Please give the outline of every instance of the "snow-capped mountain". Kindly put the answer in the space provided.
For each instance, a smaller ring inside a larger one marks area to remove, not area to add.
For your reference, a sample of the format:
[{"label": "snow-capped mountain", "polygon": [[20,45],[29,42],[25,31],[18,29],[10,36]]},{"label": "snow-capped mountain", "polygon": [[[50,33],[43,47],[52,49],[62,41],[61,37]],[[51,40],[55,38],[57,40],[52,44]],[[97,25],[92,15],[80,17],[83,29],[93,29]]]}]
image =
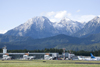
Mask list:
[{"label": "snow-capped mountain", "polygon": [[25,32],[33,26],[35,28],[36,25],[36,30],[40,29],[41,30],[45,28],[45,26],[49,27],[51,24],[51,23],[48,18],[47,18],[43,16],[41,17],[35,17],[31,19],[30,19],[25,23],[21,25],[18,27],[17,27],[13,29],[16,30],[22,31],[23,30]]},{"label": "snow-capped mountain", "polygon": [[83,28],[79,31],[72,35],[79,37],[86,36],[87,36],[91,34],[95,34],[100,33],[100,17],[97,16],[91,20],[87,23],[86,24],[84,27],[85,28]]},{"label": "snow-capped mountain", "polygon": [[82,28],[83,26],[84,25],[78,22],[74,21],[73,21],[67,18],[62,19],[60,22],[56,23],[51,22],[49,19],[43,16],[39,17],[35,17],[31,19],[30,19],[26,22],[23,24],[22,24],[19,26],[13,29],[8,31],[6,34],[7,35],[22,36],[29,36],[35,38],[42,38],[54,36],[59,34],[63,34],[70,35],[76,32]]},{"label": "snow-capped mountain", "polygon": [[53,24],[54,28],[55,28],[61,32],[58,33],[63,34],[70,35],[74,33],[83,28],[84,25],[82,23],[75,21],[73,21],[67,18],[63,18],[60,22]]},{"label": "snow-capped mountain", "polygon": [[56,31],[55,30],[52,25],[52,24],[49,19],[43,16],[39,17],[35,17],[31,19],[30,19],[26,22],[23,24],[22,24],[19,26],[13,29],[8,31],[6,34],[7,35],[21,36],[29,36],[35,38],[41,38],[48,37],[54,35]]}]

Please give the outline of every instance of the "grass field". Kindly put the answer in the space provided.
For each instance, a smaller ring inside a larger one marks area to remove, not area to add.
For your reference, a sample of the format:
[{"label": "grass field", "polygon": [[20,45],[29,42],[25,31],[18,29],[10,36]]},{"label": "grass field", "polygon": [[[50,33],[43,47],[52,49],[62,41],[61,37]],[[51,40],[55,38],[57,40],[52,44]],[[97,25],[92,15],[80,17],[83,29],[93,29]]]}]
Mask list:
[{"label": "grass field", "polygon": [[100,61],[79,61],[65,60],[3,60],[5,61],[0,60],[0,67],[100,67]]}]

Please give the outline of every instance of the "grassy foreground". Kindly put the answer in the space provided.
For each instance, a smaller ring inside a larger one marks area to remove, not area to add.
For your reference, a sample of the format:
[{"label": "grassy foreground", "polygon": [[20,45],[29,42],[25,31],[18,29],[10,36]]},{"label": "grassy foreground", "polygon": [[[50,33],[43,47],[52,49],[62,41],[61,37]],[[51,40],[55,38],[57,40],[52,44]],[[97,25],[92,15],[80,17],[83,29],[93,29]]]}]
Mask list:
[{"label": "grassy foreground", "polygon": [[[3,60],[5,61],[0,60],[0,67],[100,67],[100,63],[99,65],[100,61],[79,61],[65,60],[29,60],[31,61],[25,60]],[[84,64],[85,62],[86,64]],[[87,63],[88,63],[89,64],[87,64]],[[92,63],[93,63],[93,64],[92,65]]]}]

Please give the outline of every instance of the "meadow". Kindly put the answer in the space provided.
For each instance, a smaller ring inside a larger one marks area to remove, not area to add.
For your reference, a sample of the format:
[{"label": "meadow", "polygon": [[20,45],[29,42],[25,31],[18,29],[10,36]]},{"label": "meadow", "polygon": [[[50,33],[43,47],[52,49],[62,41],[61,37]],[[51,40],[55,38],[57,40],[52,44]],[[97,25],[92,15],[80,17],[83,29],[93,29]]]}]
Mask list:
[{"label": "meadow", "polygon": [[0,67],[100,67],[100,61],[80,61],[66,60],[3,60],[5,61],[0,60]]}]

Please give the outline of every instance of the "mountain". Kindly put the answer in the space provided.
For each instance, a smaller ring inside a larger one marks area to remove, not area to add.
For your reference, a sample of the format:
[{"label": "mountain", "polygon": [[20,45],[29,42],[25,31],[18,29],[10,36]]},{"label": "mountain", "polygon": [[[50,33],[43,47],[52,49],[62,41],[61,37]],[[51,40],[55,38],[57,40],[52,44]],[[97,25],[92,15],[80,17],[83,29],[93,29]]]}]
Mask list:
[{"label": "mountain", "polygon": [[84,25],[82,23],[75,21],[73,21],[67,18],[63,18],[60,22],[53,24],[54,28],[59,31],[60,34],[70,35],[78,31],[83,28]]},{"label": "mountain", "polygon": [[33,40],[33,38],[29,37],[16,36],[11,36],[0,34],[0,42],[15,42],[22,41]]},{"label": "mountain", "polygon": [[56,32],[52,25],[52,24],[49,19],[43,16],[41,17],[35,17],[31,19],[30,19],[26,22],[23,24],[22,24],[19,26],[13,29],[8,31],[6,34],[7,35],[21,36],[29,36],[35,38],[40,38],[49,37],[55,34]]},{"label": "mountain", "polygon": [[100,33],[100,17],[97,16],[91,20],[87,23],[86,24],[83,28],[74,34],[73,35],[73,36],[80,37],[84,37],[85,35],[85,37],[89,35],[94,34]]},{"label": "mountain", "polygon": [[31,19],[30,19],[26,22],[23,24],[22,24],[19,26],[13,29],[8,31],[6,34],[6,35],[21,36],[29,36],[35,39],[40,38],[44,38],[54,36],[60,34],[62,34],[69,35],[74,33],[81,29],[83,26],[81,23],[74,21],[66,19],[61,20],[58,24],[57,22],[55,23],[51,22],[49,19],[43,16],[39,17],[35,17]]},{"label": "mountain", "polygon": [[89,51],[98,50],[100,49],[100,38],[98,37],[100,34],[97,34],[91,35],[86,38],[81,38],[73,37],[62,34],[56,36],[45,38],[39,39],[23,40],[23,39],[20,41],[15,41],[17,40],[10,42],[5,42],[7,41],[3,42],[5,41],[1,42],[3,41],[0,42],[0,47],[3,47],[5,44],[9,50],[22,49],[34,50],[37,49],[35,50],[39,49],[52,48],[58,48],[63,49],[61,48],[66,48],[66,50],[75,50],[76,51],[81,50],[85,50]]},{"label": "mountain", "polygon": [[[24,49],[33,50],[37,49],[54,48],[66,48],[66,50],[76,50],[74,51],[83,50],[89,50],[87,51],[99,50],[100,48],[100,19],[99,17],[96,17],[91,20],[84,26],[84,24],[82,24],[76,21],[73,21],[67,18],[62,19],[60,22],[53,23],[47,18],[43,16],[41,17],[35,17],[31,19],[28,20],[28,21],[13,29],[8,31],[5,35],[0,35],[0,47],[3,47],[5,44],[8,48],[9,49]],[[75,33],[75,34],[73,35],[77,37],[68,36],[66,35],[70,35],[72,34]],[[29,38],[25,37],[22,37],[25,36],[26,36],[34,38],[34,39]],[[77,38],[79,37],[83,37],[86,36],[88,37],[82,38]],[[58,35],[59,34],[61,35]]]}]

